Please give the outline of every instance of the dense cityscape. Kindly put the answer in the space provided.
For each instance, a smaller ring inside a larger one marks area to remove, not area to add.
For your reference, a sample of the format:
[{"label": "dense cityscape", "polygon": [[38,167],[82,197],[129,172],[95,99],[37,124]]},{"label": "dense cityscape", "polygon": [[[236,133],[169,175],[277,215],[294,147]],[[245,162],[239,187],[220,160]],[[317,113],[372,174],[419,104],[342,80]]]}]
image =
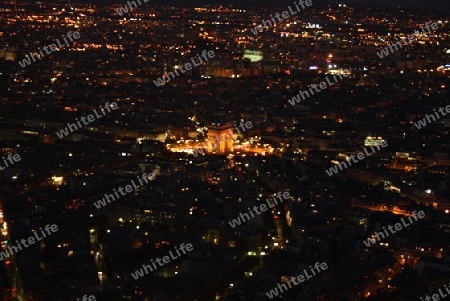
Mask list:
[{"label": "dense cityscape", "polygon": [[73,301],[77,300],[196,301],[261,301],[265,300],[302,301],[437,301],[450,295],[450,114],[450,17],[449,9],[366,5],[305,0],[275,6],[218,4],[158,4],[148,0],[125,1],[104,5],[67,1],[5,1],[0,3],[0,301]]}]

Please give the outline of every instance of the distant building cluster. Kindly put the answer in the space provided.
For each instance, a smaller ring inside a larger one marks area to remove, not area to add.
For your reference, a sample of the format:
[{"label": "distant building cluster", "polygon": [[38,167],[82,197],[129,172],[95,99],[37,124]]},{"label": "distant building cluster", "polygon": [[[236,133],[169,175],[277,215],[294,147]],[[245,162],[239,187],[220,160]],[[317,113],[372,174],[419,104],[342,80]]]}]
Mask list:
[{"label": "distant building cluster", "polygon": [[[0,300],[75,300],[173,300],[296,300],[411,300],[445,298],[450,259],[450,117],[448,113],[450,50],[448,9],[417,10],[405,7],[360,6],[330,2],[326,6],[306,1],[290,4],[294,15],[288,8],[221,4],[156,6],[153,1],[119,1],[101,6],[95,1],[5,1],[0,4]],[[56,50],[41,48],[64,36],[69,44]],[[419,30],[436,23],[440,28],[422,35]],[[412,36],[407,46],[396,42]],[[382,49],[390,51],[382,59],[377,53]],[[421,212],[421,220],[415,220],[412,212]],[[24,58],[31,63],[22,69]]]}]

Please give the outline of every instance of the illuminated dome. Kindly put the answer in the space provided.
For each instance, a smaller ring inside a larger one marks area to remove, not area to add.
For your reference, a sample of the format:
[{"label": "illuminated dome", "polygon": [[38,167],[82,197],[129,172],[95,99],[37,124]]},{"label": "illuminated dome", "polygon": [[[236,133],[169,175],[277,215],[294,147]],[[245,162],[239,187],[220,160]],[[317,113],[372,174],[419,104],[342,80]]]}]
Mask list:
[{"label": "illuminated dome", "polygon": [[251,62],[258,62],[262,60],[263,59],[263,55],[262,51],[256,50],[245,49],[243,56],[244,60],[245,58],[250,59]]}]

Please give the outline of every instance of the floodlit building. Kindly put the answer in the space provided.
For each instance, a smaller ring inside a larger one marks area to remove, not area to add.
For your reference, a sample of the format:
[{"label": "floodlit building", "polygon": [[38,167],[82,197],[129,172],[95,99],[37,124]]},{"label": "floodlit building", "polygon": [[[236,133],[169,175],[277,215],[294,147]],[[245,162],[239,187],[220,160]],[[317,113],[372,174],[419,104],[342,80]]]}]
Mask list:
[{"label": "floodlit building", "polygon": [[221,125],[219,124],[208,127],[208,138],[207,136],[208,144],[208,152],[211,153],[221,154],[225,154],[229,153],[233,151],[233,125],[229,124]]}]

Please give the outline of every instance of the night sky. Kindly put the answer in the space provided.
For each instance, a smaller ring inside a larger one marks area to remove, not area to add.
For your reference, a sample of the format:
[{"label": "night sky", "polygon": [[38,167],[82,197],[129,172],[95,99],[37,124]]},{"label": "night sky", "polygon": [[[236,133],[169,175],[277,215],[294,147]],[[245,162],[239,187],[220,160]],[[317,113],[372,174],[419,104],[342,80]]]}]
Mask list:
[{"label": "night sky", "polygon": [[[450,6],[450,0],[429,0],[425,1],[421,0],[367,0],[335,1],[321,1],[313,0],[313,4],[315,2],[327,3],[325,2],[332,3],[340,3],[338,2],[349,4],[355,3],[360,4],[396,5],[419,6]],[[291,3],[296,2],[295,0],[289,1],[284,0],[280,1],[267,1],[269,0],[263,1],[245,0],[243,1],[238,1],[241,3],[257,4],[261,5],[263,3],[287,3],[287,4]]]}]

